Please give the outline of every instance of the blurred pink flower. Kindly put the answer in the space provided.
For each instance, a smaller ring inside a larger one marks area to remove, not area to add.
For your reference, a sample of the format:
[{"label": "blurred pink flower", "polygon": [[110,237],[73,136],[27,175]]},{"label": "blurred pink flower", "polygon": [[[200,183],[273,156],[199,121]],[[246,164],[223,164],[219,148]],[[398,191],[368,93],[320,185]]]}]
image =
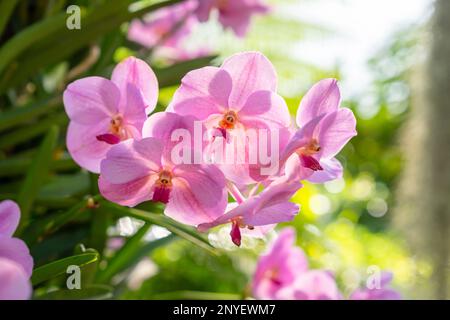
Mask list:
[{"label": "blurred pink flower", "polygon": [[394,275],[390,272],[382,272],[381,274],[380,285],[378,289],[375,285],[372,289],[366,288],[361,288],[356,290],[351,294],[350,299],[353,300],[400,300],[401,296],[398,292],[388,287],[391,282]]},{"label": "blurred pink flower", "polygon": [[276,240],[270,248],[268,253],[260,257],[252,282],[252,291],[255,298],[260,299],[312,300],[335,299],[340,299],[341,297],[335,281],[331,273],[321,270],[308,270],[308,264],[307,259],[304,253],[300,248],[295,246],[295,230],[292,228],[284,228]]},{"label": "blurred pink flower", "polygon": [[[249,184],[256,180],[250,176],[248,160],[249,149],[256,146],[249,146],[244,133],[248,130],[265,129],[268,133],[272,130],[280,130],[280,136],[279,144],[283,145],[289,136],[288,129],[291,119],[284,99],[276,93],[277,85],[277,76],[272,64],[265,56],[258,52],[246,52],[236,54],[225,60],[221,67],[206,67],[191,71],[182,80],[181,85],[175,93],[168,110],[184,116],[191,115],[204,122],[207,129],[214,133],[213,140],[220,138],[228,141],[232,138],[240,141],[235,143],[246,147],[245,152],[236,156],[241,157],[240,162],[236,161],[231,164],[221,164],[220,168],[228,179],[239,184]],[[225,143],[225,154],[233,154],[235,144]]]},{"label": "blurred pink flower", "polygon": [[191,32],[194,25],[198,22],[193,13],[197,6],[197,1],[191,0],[159,9],[155,12],[145,16],[143,20],[136,19],[131,22],[128,32],[128,39],[149,48],[158,47],[158,46],[169,47],[176,49],[180,48],[180,41],[184,40]]},{"label": "blurred pink flower", "polygon": [[281,158],[282,163],[287,163],[291,171],[297,170],[300,179],[305,179],[315,183],[321,183],[341,177],[343,171],[342,166],[338,160],[334,158],[350,139],[357,134],[356,129],[356,120],[351,110],[346,108],[339,108],[340,102],[340,92],[335,79],[325,79],[316,84],[308,92],[302,100],[297,113],[297,124],[300,128],[292,137],[282,154]]},{"label": "blurred pink flower", "polygon": [[141,130],[148,113],[152,112],[156,105],[158,94],[158,85],[156,77],[153,71],[144,61],[131,57],[117,65],[112,74],[112,80],[99,77],[89,77],[78,80],[68,85],[64,93],[64,101],[65,109],[70,119],[67,135],[67,147],[73,159],[82,167],[95,173],[100,171],[100,162],[112,145],[124,140],[141,137]]},{"label": "blurred pink flower", "polygon": [[28,248],[22,240],[12,237],[18,225],[20,218],[20,209],[16,203],[10,200],[0,201],[0,300],[20,300],[29,299],[31,295],[32,289],[29,279],[31,277],[33,266],[33,261]]},{"label": "blurred pink flower", "polygon": [[172,113],[165,112],[156,114],[149,118],[145,128],[142,140],[127,140],[113,146],[108,152],[105,159],[101,163],[101,172],[99,180],[100,191],[105,198],[122,205],[131,206],[150,200],[165,203],[166,205],[164,213],[175,220],[186,224],[193,225],[212,221],[224,213],[227,202],[227,193],[225,187],[225,178],[219,169],[214,165],[192,164],[176,164],[172,161],[171,152],[175,144],[170,138],[173,130],[183,128],[192,132],[195,118],[187,116],[183,117]]},{"label": "blurred pink flower", "polygon": [[232,242],[238,246],[241,246],[241,228],[245,228],[254,231],[259,232],[262,230],[254,230],[261,227],[273,225],[277,223],[291,221],[299,211],[299,205],[288,201],[301,187],[301,183],[294,181],[288,181],[281,179],[274,182],[259,194],[244,200],[225,214],[219,217],[212,222],[200,224],[197,229],[202,232],[219,225],[230,223],[232,228],[230,234]]},{"label": "blurred pink flower", "polygon": [[257,14],[265,14],[269,11],[269,7],[260,0],[199,0],[199,4],[197,10],[198,19],[203,22],[208,20],[211,12],[215,9],[218,11],[219,17],[219,21],[223,26],[225,28],[231,28],[236,35],[240,37],[245,36],[249,28],[252,15]]}]

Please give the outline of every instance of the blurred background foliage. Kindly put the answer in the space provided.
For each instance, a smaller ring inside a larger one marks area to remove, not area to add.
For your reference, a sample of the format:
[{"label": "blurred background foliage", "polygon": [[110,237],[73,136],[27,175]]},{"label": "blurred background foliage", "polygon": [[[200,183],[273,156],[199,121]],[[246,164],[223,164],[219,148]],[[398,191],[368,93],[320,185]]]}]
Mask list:
[{"label": "blurred background foliage", "polygon": [[[306,90],[316,81],[325,77],[342,77],[339,66],[328,69],[303,61],[294,54],[305,38],[333,37],[333,31],[327,26],[302,21],[289,10],[298,0],[272,0],[273,12],[268,16],[256,17],[246,38],[238,39],[229,31],[224,32],[215,21],[200,25],[186,42],[186,47],[193,48],[207,44],[212,55],[181,62],[176,62],[153,56],[151,50],[143,49],[125,39],[128,22],[173,1],[91,1],[37,0],[33,1],[1,1],[0,20],[0,135],[0,199],[16,199],[21,205],[26,222],[22,227],[20,236],[29,244],[38,267],[58,259],[94,250],[99,254],[83,268],[83,280],[89,289],[77,294],[59,289],[65,277],[47,279],[36,285],[35,298],[82,298],[109,297],[126,299],[177,298],[242,298],[248,296],[248,284],[258,256],[275,233],[270,234],[267,241],[244,239],[243,249],[235,249],[229,242],[226,231],[219,229],[209,234],[209,243],[203,236],[160,215],[161,206],[146,204],[133,211],[109,204],[97,197],[96,177],[79,169],[66,152],[64,139],[67,120],[63,109],[61,95],[68,82],[89,75],[109,76],[114,65],[131,54],[146,59],[156,71],[161,87],[158,110],[165,109],[182,76],[188,71],[209,64],[219,64],[224,57],[242,50],[260,50],[273,62],[279,75],[280,92],[284,95],[293,114]],[[358,134],[338,157],[345,166],[345,178],[321,185],[306,184],[293,199],[303,206],[299,215],[291,224],[298,230],[298,244],[307,252],[312,266],[333,270],[346,294],[366,278],[369,265],[394,271],[394,285],[407,296],[417,277],[429,277],[432,271],[430,263],[416,258],[400,234],[390,229],[391,211],[395,204],[394,191],[404,160],[397,138],[399,129],[410,111],[411,70],[420,64],[420,37],[424,27],[419,25],[400,30],[368,63],[374,80],[370,89],[364,96],[348,98],[345,91],[343,104],[354,110],[358,121]],[[70,31],[65,28],[65,9],[69,3],[82,6],[82,29]],[[130,12],[127,7],[132,3],[139,4]]]}]

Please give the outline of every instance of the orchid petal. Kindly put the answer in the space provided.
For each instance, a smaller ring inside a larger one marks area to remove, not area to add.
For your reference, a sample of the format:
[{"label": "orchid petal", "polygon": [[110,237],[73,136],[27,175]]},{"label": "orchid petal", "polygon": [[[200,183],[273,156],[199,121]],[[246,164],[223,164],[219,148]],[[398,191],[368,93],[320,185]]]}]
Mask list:
[{"label": "orchid petal", "polygon": [[121,97],[120,91],[112,81],[99,77],[88,77],[76,81],[68,85],[63,97],[65,109],[70,119],[80,124],[90,125],[94,125],[102,121],[107,118],[109,119],[118,112],[118,104]]},{"label": "orchid petal", "polygon": [[16,202],[9,200],[4,201],[0,202],[0,235],[11,236],[13,235],[18,226],[20,218],[20,209]]}]

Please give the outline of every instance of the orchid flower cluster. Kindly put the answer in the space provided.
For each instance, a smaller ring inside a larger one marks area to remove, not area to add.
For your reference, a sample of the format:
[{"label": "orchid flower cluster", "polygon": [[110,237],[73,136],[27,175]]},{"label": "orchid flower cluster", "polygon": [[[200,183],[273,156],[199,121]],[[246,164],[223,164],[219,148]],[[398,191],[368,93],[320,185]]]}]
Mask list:
[{"label": "orchid flower cluster", "polygon": [[248,32],[252,16],[258,14],[265,14],[269,12],[269,7],[259,0],[187,0],[180,3],[160,9],[155,12],[145,16],[143,20],[136,19],[131,22],[128,33],[128,39],[137,43],[147,48],[157,48],[158,53],[161,53],[176,60],[184,60],[206,55],[209,53],[208,48],[201,48],[192,52],[184,50],[182,43],[193,31],[194,27],[200,23],[207,22],[212,14],[216,14],[221,25],[226,29],[230,29],[239,37],[244,37]]},{"label": "orchid flower cluster", "polygon": [[24,300],[31,297],[32,288],[30,280],[34,264],[33,259],[26,244],[21,240],[12,236],[18,227],[20,216],[20,208],[16,203],[10,200],[0,201],[0,300]]},{"label": "orchid flower cluster", "polygon": [[[220,225],[229,225],[231,241],[240,247],[243,234],[260,238],[278,223],[291,221],[299,211],[299,206],[288,201],[302,187],[301,180],[319,183],[339,178],[344,170],[335,156],[356,133],[356,120],[351,110],[340,107],[340,93],[336,79],[325,79],[316,84],[303,98],[297,114],[296,126],[291,123],[291,117],[284,99],[277,92],[277,75],[270,61],[259,52],[242,52],[234,55],[224,61],[221,67],[206,67],[191,71],[185,75],[166,111],[147,116],[154,110],[158,97],[158,83],[153,71],[144,61],[131,57],[122,62],[114,69],[111,80],[98,77],[83,78],[70,84],[64,92],[64,104],[70,119],[67,136],[67,147],[74,160],[82,167],[94,173],[99,173],[99,190],[106,199],[121,205],[132,207],[146,201],[165,203],[164,214],[179,222],[196,227],[203,232]],[[229,194],[234,200],[228,204]]]},{"label": "orchid flower cluster", "polygon": [[[260,257],[251,285],[252,293],[254,297],[259,299],[286,300],[339,300],[344,298],[339,289],[334,277],[333,273],[325,270],[313,270],[309,269],[307,259],[304,253],[300,248],[295,246],[296,235],[294,229],[290,228],[284,228],[266,254]],[[392,277],[392,273],[388,272],[381,272],[378,279],[365,288],[356,289],[349,297],[350,300],[397,300],[401,299],[400,294],[389,287]]]}]

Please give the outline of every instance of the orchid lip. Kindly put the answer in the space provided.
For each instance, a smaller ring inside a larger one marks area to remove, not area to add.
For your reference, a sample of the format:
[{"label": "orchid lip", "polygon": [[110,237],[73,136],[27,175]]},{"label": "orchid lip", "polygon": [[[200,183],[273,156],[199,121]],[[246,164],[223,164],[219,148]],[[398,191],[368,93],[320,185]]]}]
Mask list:
[{"label": "orchid lip", "polygon": [[159,179],[157,180],[155,184],[156,184],[153,194],[152,199],[152,201],[156,202],[160,202],[166,204],[169,202],[169,199],[172,187],[172,174],[170,171],[166,170],[162,170],[159,174]]},{"label": "orchid lip", "polygon": [[118,135],[110,133],[106,133],[106,134],[97,135],[96,138],[99,141],[105,142],[112,145],[117,144],[121,141],[121,139]]},{"label": "orchid lip", "polygon": [[238,221],[234,220],[233,222],[232,220],[232,227],[230,233],[231,238],[233,243],[237,246],[239,247],[241,244],[241,237],[240,226]]},{"label": "orchid lip", "polygon": [[323,169],[318,160],[311,156],[301,154],[300,157],[301,162],[303,166],[310,169],[314,171],[319,171],[323,170]]}]

